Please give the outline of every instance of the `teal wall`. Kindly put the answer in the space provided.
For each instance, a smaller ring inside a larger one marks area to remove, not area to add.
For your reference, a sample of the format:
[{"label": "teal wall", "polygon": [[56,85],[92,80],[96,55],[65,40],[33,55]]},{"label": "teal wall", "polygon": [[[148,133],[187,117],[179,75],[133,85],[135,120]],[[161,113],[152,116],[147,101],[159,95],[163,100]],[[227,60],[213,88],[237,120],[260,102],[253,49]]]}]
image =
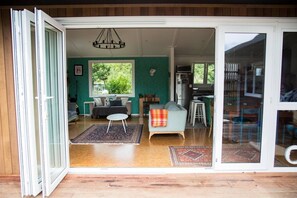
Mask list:
[{"label": "teal wall", "polygon": [[[169,74],[168,70],[169,66],[169,62],[168,57],[130,57],[128,58],[68,58],[68,90],[70,98],[75,97],[76,91],[77,88],[77,101],[79,108],[81,114],[83,114],[83,105],[85,101],[93,101],[93,98],[89,97],[88,61],[91,60],[135,60],[135,97],[128,99],[132,101],[132,114],[139,114],[139,94],[156,94],[160,99],[160,103],[166,103],[168,100]],[[83,65],[83,76],[74,76],[74,65],[77,64]],[[152,67],[156,69],[156,74],[152,77],[150,76],[149,71]],[[89,113],[89,109],[86,105],[86,113]]]}]

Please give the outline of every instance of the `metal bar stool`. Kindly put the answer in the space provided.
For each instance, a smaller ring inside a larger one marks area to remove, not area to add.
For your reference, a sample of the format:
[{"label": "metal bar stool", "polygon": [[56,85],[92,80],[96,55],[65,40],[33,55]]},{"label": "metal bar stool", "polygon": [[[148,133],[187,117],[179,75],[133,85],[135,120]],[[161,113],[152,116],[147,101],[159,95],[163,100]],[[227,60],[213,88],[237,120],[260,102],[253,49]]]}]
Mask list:
[{"label": "metal bar stool", "polygon": [[193,126],[195,126],[195,121],[197,117],[199,121],[204,123],[204,124],[207,128],[206,117],[205,110],[205,106],[204,102],[200,102],[202,101],[198,102],[193,102],[193,106],[191,114],[193,115],[191,116],[192,120]]},{"label": "metal bar stool", "polygon": [[189,108],[187,121],[190,123],[192,123],[192,118],[193,118],[192,114],[194,106],[194,103],[197,102],[202,102],[199,100],[191,100],[190,103]]}]

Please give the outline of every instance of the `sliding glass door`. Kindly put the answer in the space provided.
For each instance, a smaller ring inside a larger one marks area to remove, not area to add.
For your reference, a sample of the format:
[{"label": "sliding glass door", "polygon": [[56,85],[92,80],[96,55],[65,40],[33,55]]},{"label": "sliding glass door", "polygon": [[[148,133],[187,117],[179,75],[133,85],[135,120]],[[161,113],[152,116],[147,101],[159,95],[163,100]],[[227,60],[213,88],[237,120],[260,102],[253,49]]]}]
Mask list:
[{"label": "sliding glass door", "polygon": [[279,74],[276,80],[278,84],[276,91],[277,101],[276,116],[277,118],[275,138],[275,147],[273,163],[273,167],[282,169],[287,168],[291,168],[297,167],[297,57],[297,31],[296,26],[293,28],[280,28],[280,37],[279,41],[280,45],[278,52],[282,55],[279,61],[278,61],[280,68],[277,72]]},{"label": "sliding glass door", "polygon": [[248,27],[222,27],[219,38],[221,46],[219,46],[220,59],[219,70],[221,77],[215,82],[219,82],[219,102],[221,106],[218,107],[219,115],[217,120],[219,131],[219,137],[216,141],[216,160],[217,168],[237,170],[256,170],[265,168],[264,164],[266,160],[265,150],[268,150],[263,143],[266,134],[264,133],[265,129],[264,110],[266,108],[268,95],[266,91],[267,74],[267,70],[271,70],[270,65],[271,60],[266,58],[270,55],[269,45],[271,37],[271,28]]}]

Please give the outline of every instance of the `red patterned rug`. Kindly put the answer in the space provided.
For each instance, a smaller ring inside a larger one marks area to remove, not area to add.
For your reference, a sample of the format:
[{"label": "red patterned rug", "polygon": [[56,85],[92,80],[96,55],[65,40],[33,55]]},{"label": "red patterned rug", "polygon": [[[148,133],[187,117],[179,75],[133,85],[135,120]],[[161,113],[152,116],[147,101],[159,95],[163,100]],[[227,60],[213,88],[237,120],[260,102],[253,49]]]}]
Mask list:
[{"label": "red patterned rug", "polygon": [[[212,163],[212,147],[202,146],[169,146],[170,153],[172,165],[177,166],[210,167]],[[258,150],[248,144],[223,144],[222,163],[259,163],[260,159],[260,154]]]}]

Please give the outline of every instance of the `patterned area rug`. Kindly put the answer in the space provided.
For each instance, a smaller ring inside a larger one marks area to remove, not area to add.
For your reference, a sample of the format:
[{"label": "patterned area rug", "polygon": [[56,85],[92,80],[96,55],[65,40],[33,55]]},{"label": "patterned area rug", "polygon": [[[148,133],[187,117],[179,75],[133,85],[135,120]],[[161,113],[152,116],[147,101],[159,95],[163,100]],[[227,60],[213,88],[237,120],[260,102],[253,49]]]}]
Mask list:
[{"label": "patterned area rug", "polygon": [[[206,167],[210,167],[212,163],[212,147],[200,146],[169,146],[171,161],[173,166],[179,166]],[[248,144],[223,144],[222,163],[230,163],[234,162],[241,163],[258,163],[260,159],[260,152]]]},{"label": "patterned area rug", "polygon": [[73,139],[71,139],[71,143],[74,144],[92,144],[99,143],[120,144],[139,144],[141,138],[143,125],[133,124],[129,124],[126,129],[128,133],[125,133],[122,124],[113,124],[110,128],[108,133],[106,133],[107,129],[107,125],[93,125],[86,130],[81,134]]}]

